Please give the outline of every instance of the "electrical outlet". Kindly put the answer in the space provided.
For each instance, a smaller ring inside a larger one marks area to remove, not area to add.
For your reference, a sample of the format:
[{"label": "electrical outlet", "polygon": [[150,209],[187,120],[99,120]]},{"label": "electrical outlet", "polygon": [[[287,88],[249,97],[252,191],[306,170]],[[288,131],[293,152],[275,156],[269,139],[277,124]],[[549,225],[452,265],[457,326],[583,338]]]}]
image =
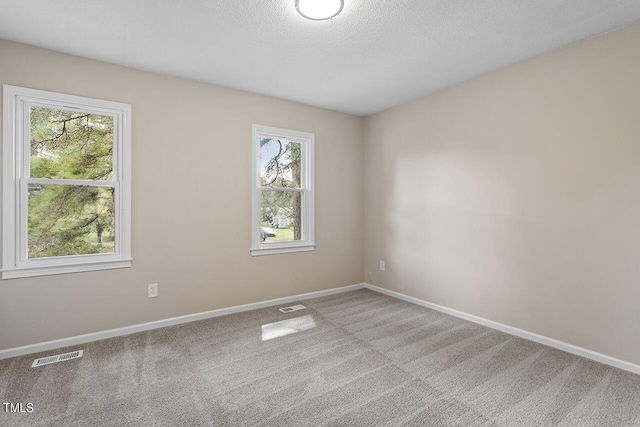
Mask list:
[{"label": "electrical outlet", "polygon": [[385,271],[385,261],[382,261],[382,259],[379,263],[379,267],[380,271]]},{"label": "electrical outlet", "polygon": [[372,283],[372,272],[368,272],[367,278],[367,282],[370,283]]},{"label": "electrical outlet", "polygon": [[149,284],[148,287],[148,298],[153,298],[158,297],[158,284],[156,283],[154,284]]}]

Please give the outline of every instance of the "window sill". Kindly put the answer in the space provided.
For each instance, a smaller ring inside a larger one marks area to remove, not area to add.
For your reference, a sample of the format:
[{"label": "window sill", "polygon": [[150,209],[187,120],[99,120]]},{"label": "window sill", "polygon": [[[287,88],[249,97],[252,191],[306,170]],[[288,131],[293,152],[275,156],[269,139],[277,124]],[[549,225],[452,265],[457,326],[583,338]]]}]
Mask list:
[{"label": "window sill", "polygon": [[132,264],[132,259],[124,260],[102,261],[100,262],[69,265],[54,265],[34,267],[27,267],[7,269],[2,271],[2,279],[9,279],[51,275],[93,271],[124,268],[130,268]]},{"label": "window sill", "polygon": [[251,248],[251,255],[254,256],[270,255],[290,253],[314,251],[316,245],[307,243],[305,244],[288,245],[268,246],[264,246],[256,248]]}]

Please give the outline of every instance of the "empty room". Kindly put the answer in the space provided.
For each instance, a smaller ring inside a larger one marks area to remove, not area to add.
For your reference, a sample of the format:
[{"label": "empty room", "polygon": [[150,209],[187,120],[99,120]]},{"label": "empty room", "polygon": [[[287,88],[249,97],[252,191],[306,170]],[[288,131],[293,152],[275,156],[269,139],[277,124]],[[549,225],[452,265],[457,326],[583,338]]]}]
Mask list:
[{"label": "empty room", "polygon": [[89,0],[0,0],[1,169],[0,426],[640,426],[640,233],[640,27],[640,0],[448,0],[271,0],[111,1]]}]

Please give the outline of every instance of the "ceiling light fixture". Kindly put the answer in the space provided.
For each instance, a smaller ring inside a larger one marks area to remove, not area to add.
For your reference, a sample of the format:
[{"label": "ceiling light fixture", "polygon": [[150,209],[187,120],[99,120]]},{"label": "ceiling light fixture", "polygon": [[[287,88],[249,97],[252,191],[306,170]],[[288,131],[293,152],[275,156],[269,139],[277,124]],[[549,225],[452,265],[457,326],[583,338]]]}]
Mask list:
[{"label": "ceiling light fixture", "polygon": [[295,0],[295,6],[299,14],[308,19],[317,21],[331,19],[340,13],[344,6],[344,0]]}]

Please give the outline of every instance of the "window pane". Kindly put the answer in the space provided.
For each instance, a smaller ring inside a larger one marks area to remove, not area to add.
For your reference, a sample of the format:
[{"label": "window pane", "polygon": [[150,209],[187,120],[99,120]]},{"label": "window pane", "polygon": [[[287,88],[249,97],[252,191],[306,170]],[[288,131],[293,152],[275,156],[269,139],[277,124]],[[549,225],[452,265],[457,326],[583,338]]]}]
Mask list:
[{"label": "window pane", "polygon": [[260,165],[261,181],[261,186],[268,187],[296,188],[300,188],[301,180],[301,144],[296,142],[292,142],[282,139],[275,139],[262,137],[260,140],[260,155],[261,161]]},{"label": "window pane", "polygon": [[302,240],[302,193],[295,191],[272,191],[267,190],[262,191],[261,210],[261,235],[260,237],[263,242],[281,242]]},{"label": "window pane", "polygon": [[113,117],[107,116],[39,107],[30,107],[30,176],[37,178],[80,179],[99,180],[112,180],[113,144]]},{"label": "window pane", "polygon": [[28,258],[34,258],[103,253],[114,253],[114,245],[115,216],[114,187],[106,187],[47,184],[28,184]]}]

